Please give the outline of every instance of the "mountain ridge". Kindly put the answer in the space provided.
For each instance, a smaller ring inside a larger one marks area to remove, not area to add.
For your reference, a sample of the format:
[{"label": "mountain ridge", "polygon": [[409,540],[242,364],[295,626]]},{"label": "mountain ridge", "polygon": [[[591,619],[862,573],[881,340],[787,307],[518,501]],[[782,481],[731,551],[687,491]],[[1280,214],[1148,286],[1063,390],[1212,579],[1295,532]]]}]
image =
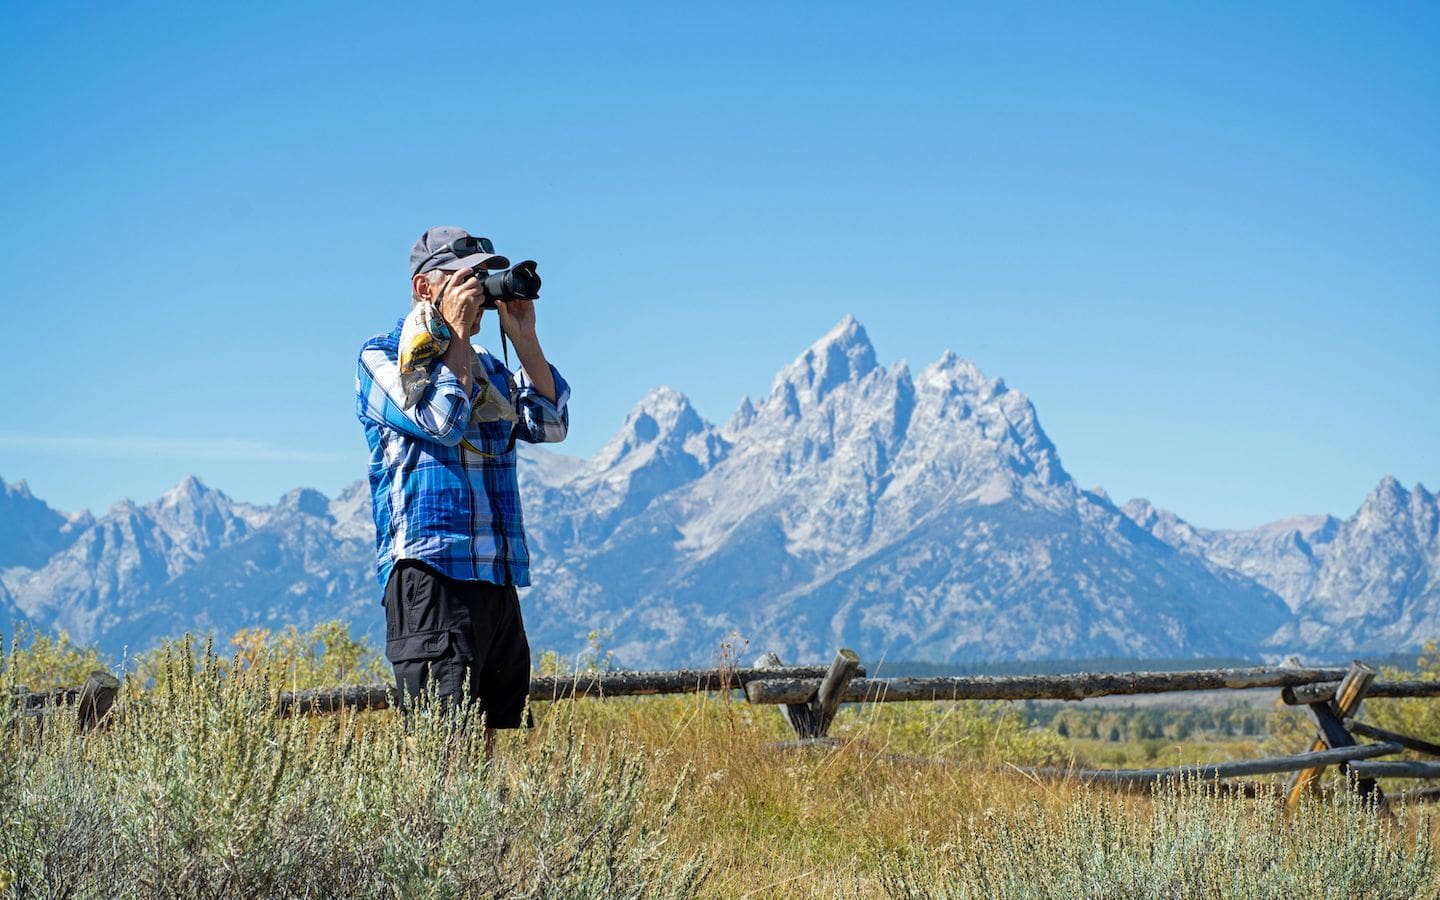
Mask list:
[{"label": "mountain ridge", "polygon": [[[588,461],[526,446],[518,459],[536,586],[523,593],[532,646],[575,653],[596,629],[607,631],[620,663],[650,666],[711,661],[721,647],[776,650],[787,659],[825,659],[837,645],[852,646],[868,658],[928,659],[936,663],[1120,656],[1268,657],[1292,650],[1313,654],[1414,646],[1440,629],[1435,497],[1384,478],[1351,518],[1298,517],[1244,531],[1205,530],[1139,499],[1117,507],[1103,491],[1077,487],[1028,397],[949,350],[914,375],[906,363],[882,366],[863,326],[849,315],[778,371],[765,397],[744,399],[722,427],[707,422],[680,391],[658,386],[638,401],[610,441]],[[191,476],[144,507],[126,500],[98,518],[66,517],[10,485],[0,506],[0,534],[34,527],[43,540],[25,560],[58,546],[40,565],[0,565],[0,627],[19,616],[115,651],[183,630],[310,624],[339,616],[376,638],[381,625],[367,484],[358,480],[333,498],[299,487],[269,506],[239,503]]]}]

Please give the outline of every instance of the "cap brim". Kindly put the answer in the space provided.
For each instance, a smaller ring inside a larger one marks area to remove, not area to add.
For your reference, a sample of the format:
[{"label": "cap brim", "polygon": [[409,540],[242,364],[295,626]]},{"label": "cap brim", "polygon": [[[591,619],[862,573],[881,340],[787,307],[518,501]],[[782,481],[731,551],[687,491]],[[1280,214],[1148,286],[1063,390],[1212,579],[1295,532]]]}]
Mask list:
[{"label": "cap brim", "polygon": [[452,268],[456,270],[470,268],[482,267],[486,269],[503,269],[511,267],[508,259],[500,255],[480,253],[467,256],[459,259],[452,263],[441,265],[448,270]]}]

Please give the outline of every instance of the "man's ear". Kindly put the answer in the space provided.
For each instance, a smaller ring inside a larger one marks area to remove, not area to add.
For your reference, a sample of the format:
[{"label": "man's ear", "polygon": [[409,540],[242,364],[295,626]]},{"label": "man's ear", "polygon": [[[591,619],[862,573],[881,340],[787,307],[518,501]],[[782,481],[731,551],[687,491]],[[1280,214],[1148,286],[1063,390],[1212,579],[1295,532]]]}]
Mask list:
[{"label": "man's ear", "polygon": [[420,298],[424,300],[433,300],[432,291],[432,287],[426,274],[418,274],[412,277],[412,295]]}]

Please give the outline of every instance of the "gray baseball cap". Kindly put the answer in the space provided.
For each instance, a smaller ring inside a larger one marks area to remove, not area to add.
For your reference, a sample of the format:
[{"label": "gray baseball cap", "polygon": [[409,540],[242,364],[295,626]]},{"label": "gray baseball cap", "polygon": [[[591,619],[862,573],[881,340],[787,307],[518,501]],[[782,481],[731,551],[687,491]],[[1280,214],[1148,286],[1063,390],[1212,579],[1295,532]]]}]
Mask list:
[{"label": "gray baseball cap", "polygon": [[493,243],[487,238],[473,237],[463,229],[453,226],[436,226],[425,231],[412,247],[410,258],[410,270],[412,276],[438,269],[452,271],[466,268],[483,267],[487,269],[504,269],[510,266],[508,259],[494,253]]}]

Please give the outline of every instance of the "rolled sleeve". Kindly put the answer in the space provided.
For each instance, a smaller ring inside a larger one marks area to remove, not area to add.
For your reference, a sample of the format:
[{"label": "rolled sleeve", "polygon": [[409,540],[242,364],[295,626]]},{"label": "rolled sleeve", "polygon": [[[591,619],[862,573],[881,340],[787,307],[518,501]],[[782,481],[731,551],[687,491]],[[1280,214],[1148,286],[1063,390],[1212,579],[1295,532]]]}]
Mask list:
[{"label": "rolled sleeve", "polygon": [[407,410],[403,403],[404,394],[400,384],[398,363],[381,349],[366,349],[360,355],[357,387],[362,413],[369,418],[423,440],[430,440],[448,446],[455,446],[461,441],[470,416],[471,402],[456,375],[442,363],[436,363],[431,383],[415,404]]},{"label": "rolled sleeve", "polygon": [[568,404],[570,389],[568,383],[551,364],[550,371],[555,386],[556,398],[553,402],[537,391],[523,369],[517,374],[518,396],[517,400],[518,428],[518,438],[530,443],[553,443],[563,441],[568,433]]}]

